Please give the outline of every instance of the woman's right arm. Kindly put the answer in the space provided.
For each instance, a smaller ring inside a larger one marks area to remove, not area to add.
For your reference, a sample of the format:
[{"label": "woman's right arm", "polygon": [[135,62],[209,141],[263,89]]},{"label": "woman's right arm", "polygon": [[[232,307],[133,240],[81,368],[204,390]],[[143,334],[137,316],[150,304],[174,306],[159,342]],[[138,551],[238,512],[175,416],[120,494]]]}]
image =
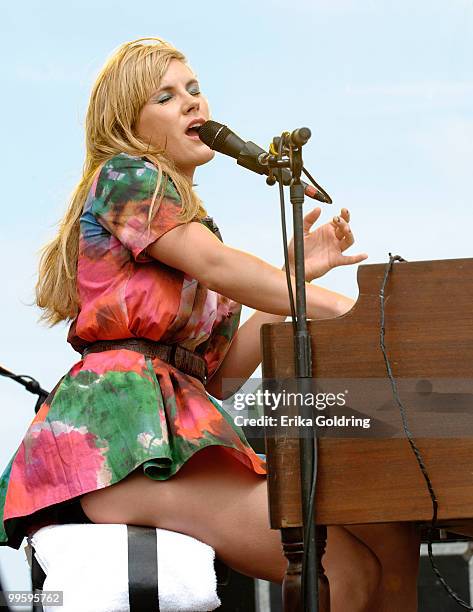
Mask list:
[{"label": "woman's right arm", "polygon": [[[225,245],[207,228],[199,222],[190,222],[171,229],[148,247],[147,251],[150,256],[174,268],[179,269],[209,288],[237,302],[263,312],[286,316],[290,314],[290,307],[285,272],[250,254]],[[353,300],[342,295],[317,286],[306,283],[307,297],[307,318],[332,318],[347,312],[353,304]],[[295,293],[295,278],[292,277],[293,289]]]}]

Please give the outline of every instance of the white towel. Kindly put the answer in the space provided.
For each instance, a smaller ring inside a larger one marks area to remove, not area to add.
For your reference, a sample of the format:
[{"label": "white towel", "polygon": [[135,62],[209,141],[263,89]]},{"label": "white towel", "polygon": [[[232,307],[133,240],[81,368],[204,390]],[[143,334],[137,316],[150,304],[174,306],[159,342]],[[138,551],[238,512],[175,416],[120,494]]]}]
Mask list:
[{"label": "white towel", "polygon": [[[124,612],[129,612],[128,585],[128,551],[127,526],[123,524],[65,524],[48,526],[40,529],[28,540],[34,547],[38,561],[45,573],[44,591],[63,591],[63,607],[44,605],[44,612]],[[221,604],[217,595],[213,548],[193,538],[180,533],[157,529],[158,581],[159,601],[161,612],[187,612],[216,610]]]}]

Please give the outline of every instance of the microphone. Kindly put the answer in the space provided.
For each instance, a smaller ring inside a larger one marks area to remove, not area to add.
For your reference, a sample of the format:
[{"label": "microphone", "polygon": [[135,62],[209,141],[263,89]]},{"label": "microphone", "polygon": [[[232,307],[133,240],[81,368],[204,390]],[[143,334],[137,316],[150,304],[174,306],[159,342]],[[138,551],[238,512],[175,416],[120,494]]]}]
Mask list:
[{"label": "microphone", "polygon": [[[260,147],[251,141],[245,142],[225,125],[209,120],[202,125],[198,131],[199,139],[211,149],[237,159],[238,164],[258,174],[269,174],[269,167],[263,163],[269,154]],[[332,203],[330,196],[319,186],[313,186],[301,181],[304,187],[306,196],[324,203]],[[306,128],[301,128],[293,133],[294,139],[299,139],[300,144],[304,144],[310,136],[310,131]],[[289,185],[293,177],[287,168],[282,168],[282,179],[284,185]],[[274,176],[278,179],[278,173],[274,171]]]}]

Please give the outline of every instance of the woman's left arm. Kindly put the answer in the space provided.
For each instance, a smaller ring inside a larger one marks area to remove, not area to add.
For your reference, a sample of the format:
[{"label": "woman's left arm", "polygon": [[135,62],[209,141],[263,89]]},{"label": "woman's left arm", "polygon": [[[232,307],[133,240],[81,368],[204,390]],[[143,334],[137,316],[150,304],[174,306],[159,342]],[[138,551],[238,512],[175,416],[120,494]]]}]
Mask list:
[{"label": "woman's left arm", "polygon": [[240,326],[233,339],[231,345],[220,366],[206,386],[206,389],[209,394],[219,399],[223,399],[223,395],[222,382],[226,379],[232,379],[247,380],[258,366],[261,362],[260,339],[260,326],[266,323],[276,323],[285,321],[285,316],[277,315],[256,311],[247,321]]},{"label": "woman's left arm", "polygon": [[[233,339],[231,345],[220,366],[206,386],[206,390],[216,398],[223,399],[223,393],[222,382],[226,379],[237,379],[242,382],[248,379],[261,362],[260,329],[263,324],[284,322],[287,317],[263,312],[257,310],[247,321],[240,326]],[[320,319],[337,317],[345,313],[353,307],[354,300],[343,295],[317,287],[320,291],[320,300],[325,306],[321,306]],[[225,395],[228,396],[230,389],[225,389]]]}]

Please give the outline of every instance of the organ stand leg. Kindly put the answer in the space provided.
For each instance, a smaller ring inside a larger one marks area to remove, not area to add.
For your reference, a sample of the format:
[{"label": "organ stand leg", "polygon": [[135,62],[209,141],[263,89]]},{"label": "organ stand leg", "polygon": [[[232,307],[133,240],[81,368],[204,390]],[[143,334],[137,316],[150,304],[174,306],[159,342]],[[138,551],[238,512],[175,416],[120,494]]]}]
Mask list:
[{"label": "organ stand leg", "polygon": [[288,561],[288,565],[283,583],[283,608],[284,612],[302,612],[301,589],[301,574],[303,554],[303,532],[302,528],[281,528],[281,538],[284,554]]},{"label": "organ stand leg", "polygon": [[[303,555],[304,550],[303,543],[303,531],[301,527],[293,528],[281,528],[281,538],[284,554],[288,561],[288,565],[283,583],[283,608],[284,612],[303,612],[301,594],[301,575]],[[321,561],[325,551],[326,541],[326,527],[322,526],[318,526],[316,530],[316,535],[317,551],[319,562],[318,570],[319,572],[319,612],[330,612],[330,593],[328,580],[325,574]]]}]

